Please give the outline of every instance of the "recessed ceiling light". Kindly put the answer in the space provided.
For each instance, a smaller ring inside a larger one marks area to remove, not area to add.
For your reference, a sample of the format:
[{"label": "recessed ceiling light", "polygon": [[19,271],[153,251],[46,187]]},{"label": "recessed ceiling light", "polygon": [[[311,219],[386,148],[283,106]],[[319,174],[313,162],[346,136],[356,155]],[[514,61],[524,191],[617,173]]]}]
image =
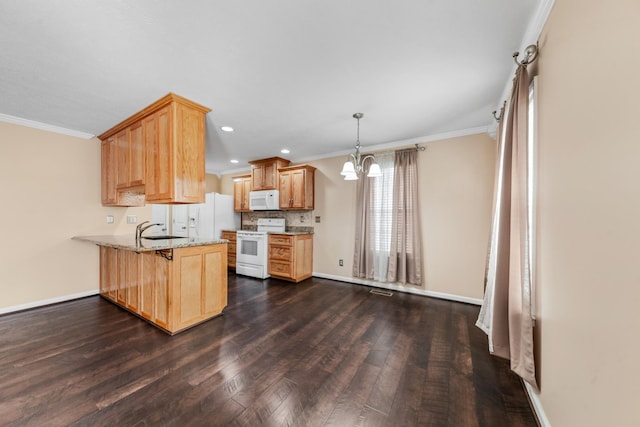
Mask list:
[{"label": "recessed ceiling light", "polygon": [[234,159],[231,159],[230,162],[236,164],[238,163],[238,160]]},{"label": "recessed ceiling light", "polygon": [[286,149],[283,149],[282,148],[281,153],[286,154],[290,153],[290,150]]},{"label": "recessed ceiling light", "polygon": [[235,130],[230,126],[221,126],[220,129],[225,132],[232,132]]}]

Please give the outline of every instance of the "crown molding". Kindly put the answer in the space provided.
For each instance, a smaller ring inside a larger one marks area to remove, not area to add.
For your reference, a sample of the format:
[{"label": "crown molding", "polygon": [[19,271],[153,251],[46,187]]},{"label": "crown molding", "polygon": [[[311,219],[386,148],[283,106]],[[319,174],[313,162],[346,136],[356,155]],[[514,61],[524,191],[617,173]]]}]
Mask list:
[{"label": "crown molding", "polygon": [[0,121],[18,125],[50,132],[86,139],[91,139],[95,137],[95,135],[83,132],[65,128],[52,125],[35,121],[0,113]]},{"label": "crown molding", "polygon": [[[420,144],[476,134],[488,133],[488,129],[485,125],[479,127],[469,128],[460,130],[424,136],[374,145],[367,145],[364,151],[369,152],[383,151],[416,144]],[[353,152],[353,148],[350,149],[326,153],[307,157],[295,158],[291,159],[291,163],[301,163],[335,157],[345,156]],[[246,167],[220,171],[215,171],[207,170],[207,174],[214,174],[219,177],[222,175],[248,173]]]}]

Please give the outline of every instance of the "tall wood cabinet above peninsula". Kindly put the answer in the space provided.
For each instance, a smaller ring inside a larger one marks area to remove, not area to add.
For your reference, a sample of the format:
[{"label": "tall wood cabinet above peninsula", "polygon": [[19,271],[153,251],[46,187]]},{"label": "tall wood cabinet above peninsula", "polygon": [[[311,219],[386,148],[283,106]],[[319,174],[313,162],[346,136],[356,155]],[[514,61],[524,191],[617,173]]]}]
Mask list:
[{"label": "tall wood cabinet above peninsula", "polygon": [[102,159],[102,204],[114,206],[135,206],[144,205],[145,201],[156,203],[204,203],[205,185],[205,117],[210,109],[174,94],[170,93],[164,97],[100,135]]}]

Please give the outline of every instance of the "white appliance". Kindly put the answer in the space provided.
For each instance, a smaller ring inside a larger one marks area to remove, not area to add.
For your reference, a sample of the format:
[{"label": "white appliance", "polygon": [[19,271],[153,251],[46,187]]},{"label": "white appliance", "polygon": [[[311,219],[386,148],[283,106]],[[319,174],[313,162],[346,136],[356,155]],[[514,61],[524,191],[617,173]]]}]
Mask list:
[{"label": "white appliance", "polygon": [[237,235],[236,250],[236,274],[245,275],[262,279],[270,277],[268,273],[268,232],[279,233],[285,232],[285,218],[259,218],[257,224],[257,231],[238,230],[236,234]]},{"label": "white appliance", "polygon": [[150,228],[144,235],[168,235],[170,227],[170,205],[162,204],[152,204],[152,223],[161,224],[163,225],[159,226],[155,226]]},{"label": "white appliance", "polygon": [[249,191],[249,198],[250,210],[279,210],[279,190],[262,190],[258,191]]},{"label": "white appliance", "polygon": [[167,227],[154,227],[154,234],[168,234],[176,236],[193,237],[208,239],[220,239],[222,230],[238,230],[241,224],[240,214],[234,211],[233,196],[214,193],[206,193],[204,204],[189,204],[168,206],[164,205],[152,205],[152,223],[167,223],[166,211],[170,211],[171,217],[169,231],[157,232],[161,229]]}]

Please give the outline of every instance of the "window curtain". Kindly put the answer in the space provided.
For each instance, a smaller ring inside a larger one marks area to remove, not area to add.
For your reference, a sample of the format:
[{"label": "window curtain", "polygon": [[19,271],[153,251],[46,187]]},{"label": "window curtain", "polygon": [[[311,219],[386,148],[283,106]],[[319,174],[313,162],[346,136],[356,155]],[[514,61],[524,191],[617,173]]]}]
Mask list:
[{"label": "window curtain", "polygon": [[394,166],[393,197],[393,208],[389,262],[386,280],[390,282],[397,282],[418,285],[422,285],[422,258],[421,233],[417,186],[417,153],[416,149],[396,151]]},{"label": "window curtain", "polygon": [[365,173],[358,181],[356,201],[356,231],[353,270],[353,276],[377,281],[421,285],[422,281],[422,257],[420,224],[417,195],[417,151],[413,149],[375,155],[376,162],[380,165],[383,176],[376,178],[367,178]]},{"label": "window curtain", "polygon": [[527,167],[528,143],[527,139],[529,76],[526,67],[521,65],[516,72],[512,94],[503,111],[498,131],[498,154],[494,193],[494,208],[486,271],[484,299],[476,325],[488,335],[490,353],[510,360],[511,369],[538,390],[535,371],[533,340],[533,317],[531,311],[531,279],[529,219],[528,212],[530,202]]}]

